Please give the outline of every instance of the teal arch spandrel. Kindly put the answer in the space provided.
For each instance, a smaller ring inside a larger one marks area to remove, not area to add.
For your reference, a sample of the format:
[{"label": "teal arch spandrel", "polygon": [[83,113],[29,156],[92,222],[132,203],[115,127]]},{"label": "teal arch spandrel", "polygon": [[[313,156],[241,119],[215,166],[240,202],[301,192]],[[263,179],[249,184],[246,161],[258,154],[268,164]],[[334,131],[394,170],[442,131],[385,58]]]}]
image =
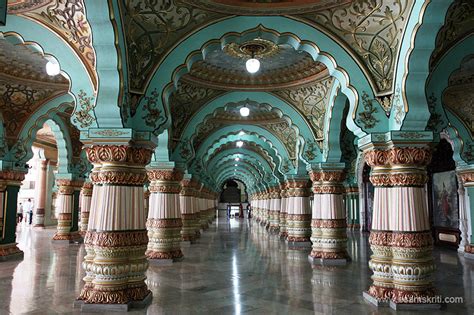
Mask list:
[{"label": "teal arch spandrel", "polygon": [[238,167],[244,163],[249,164],[262,175],[269,171],[265,168],[258,159],[255,158],[250,156],[243,156],[242,160],[236,161],[234,161],[234,157],[232,156],[226,156],[221,159],[221,161],[212,168],[213,171],[218,174],[223,170],[221,169],[227,167],[231,168],[235,167],[236,163],[238,166],[236,167]]},{"label": "teal arch spandrel", "polygon": [[429,1],[415,1],[402,42],[399,57],[394,84],[395,93],[390,116],[390,130],[424,130],[429,119],[430,115],[425,94],[425,90],[428,76],[430,71],[429,66],[429,62],[432,52],[435,48],[436,38],[439,30],[445,22],[445,16],[448,9],[452,2],[451,0],[433,0]]},{"label": "teal arch spandrel", "polygon": [[[95,93],[93,84],[85,67],[81,60],[76,54],[73,49],[62,40],[52,31],[28,19],[15,15],[8,15],[8,22],[6,26],[0,26],[0,31],[7,39],[9,34],[18,34],[19,37],[26,42],[36,42],[46,56],[50,55],[57,59],[60,64],[62,73],[69,79],[70,83],[69,95],[75,100],[75,111],[80,110],[78,95],[83,95],[94,98]],[[86,129],[79,124],[75,123],[79,129]],[[91,126],[96,127],[95,117]],[[93,109],[88,113],[94,117]]]},{"label": "teal arch spandrel", "polygon": [[215,183],[221,183],[226,180],[233,177],[238,175],[244,178],[246,182],[250,182],[254,184],[255,186],[261,180],[258,176],[252,173],[248,170],[244,168],[236,172],[235,176],[233,170],[227,170],[220,174],[217,179]]},{"label": "teal arch spandrel", "polygon": [[[221,21],[197,31],[178,44],[170,53],[155,72],[147,88],[145,96],[149,98],[153,97],[153,93],[158,93],[162,102],[159,110],[163,113],[168,112],[167,100],[175,88],[168,84],[173,81],[175,86],[183,74],[187,73],[194,62],[203,59],[206,53],[203,47],[212,40],[220,39],[223,44],[241,35],[236,32],[243,33],[251,29],[263,38],[291,45],[296,49],[306,51],[316,60],[325,64],[329,71],[330,75],[335,77],[340,83],[342,92],[347,95],[351,105],[350,113],[355,114],[363,111],[363,107],[358,105],[360,98],[359,93],[366,92],[370,100],[374,98],[372,89],[362,70],[349,53],[327,35],[316,28],[307,24],[286,17],[276,16],[257,17],[247,16],[238,16]],[[367,133],[352,120],[348,127],[360,138]],[[146,101],[146,97],[139,105],[140,116],[147,115],[143,110]],[[380,110],[376,115],[381,121],[385,116]],[[190,55],[189,52],[199,52]],[[137,117],[136,125],[140,123]],[[165,124],[159,128],[166,128]],[[377,131],[378,126],[372,128]],[[229,30],[234,32],[228,34]]]},{"label": "teal arch spandrel", "polygon": [[[60,120],[57,116],[58,113],[63,112],[67,109],[72,107],[74,99],[70,94],[64,94],[51,100],[34,112],[25,123],[22,128],[19,135],[19,139],[16,143],[2,159],[2,168],[10,168],[22,170],[25,164],[33,155],[31,148],[36,136],[36,132],[41,129],[43,124],[49,119]],[[70,144],[70,139],[68,135],[67,140],[70,145],[64,147],[68,148],[67,151],[68,156],[71,157],[72,147]],[[61,122],[63,129],[66,127]],[[59,142],[58,144],[58,151],[59,149]],[[66,167],[68,167],[66,162]]]},{"label": "teal arch spandrel", "polygon": [[[439,61],[436,65],[428,79],[426,90],[426,96],[430,105],[434,107],[434,111],[431,115],[438,119],[432,119],[428,121],[428,127],[433,130],[436,137],[450,122],[452,123],[456,129],[461,130],[465,127],[458,124],[461,122],[457,119],[448,119],[447,114],[442,103],[442,97],[444,90],[449,86],[449,78],[451,74],[460,68],[464,58],[470,54],[474,54],[474,34],[467,37],[460,42],[456,43]],[[464,138],[465,141],[471,138]]]},{"label": "teal arch spandrel", "polygon": [[94,111],[97,119],[97,127],[102,128],[118,128],[123,127],[120,106],[123,102],[120,98],[121,94],[121,76],[118,70],[120,66],[125,67],[127,65],[121,65],[119,61],[119,56],[115,44],[116,39],[113,25],[110,16],[110,12],[109,1],[85,0],[85,5],[88,22],[92,31],[92,42],[96,55],[96,69],[99,82]]}]

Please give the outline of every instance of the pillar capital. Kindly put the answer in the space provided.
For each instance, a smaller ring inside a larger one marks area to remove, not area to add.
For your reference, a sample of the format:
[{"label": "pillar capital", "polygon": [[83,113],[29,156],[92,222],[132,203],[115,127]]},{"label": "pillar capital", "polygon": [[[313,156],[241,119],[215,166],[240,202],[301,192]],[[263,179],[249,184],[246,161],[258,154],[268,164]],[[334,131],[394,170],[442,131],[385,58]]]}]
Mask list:
[{"label": "pillar capital", "polygon": [[126,145],[91,145],[85,149],[88,160],[93,164],[116,164],[137,165],[144,166],[150,163],[152,154],[153,152],[151,148]]},{"label": "pillar capital", "polygon": [[13,170],[1,170],[0,173],[0,191],[4,191],[7,185],[18,186],[20,186],[26,175],[26,173],[24,172]]}]

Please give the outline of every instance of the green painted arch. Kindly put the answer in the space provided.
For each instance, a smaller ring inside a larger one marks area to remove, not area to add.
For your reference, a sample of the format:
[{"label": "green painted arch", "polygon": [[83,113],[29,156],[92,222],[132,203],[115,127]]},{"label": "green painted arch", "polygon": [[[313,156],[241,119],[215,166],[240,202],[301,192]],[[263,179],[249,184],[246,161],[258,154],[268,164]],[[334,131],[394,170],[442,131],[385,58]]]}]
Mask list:
[{"label": "green painted arch", "polygon": [[[214,43],[217,38],[223,44],[243,36],[248,36],[253,32],[264,38],[275,42],[288,44],[296,49],[308,52],[314,59],[326,65],[330,75],[334,77],[340,82],[342,92],[347,95],[351,105],[349,112],[355,114],[362,110],[358,107],[359,97],[357,91],[364,91],[373,99],[373,92],[369,82],[363,71],[347,51],[327,35],[316,28],[305,23],[280,16],[253,17],[249,16],[239,16],[223,20],[195,32],[179,43],[156,70],[147,88],[145,95],[149,97],[158,92],[163,103],[160,109],[162,113],[168,113],[167,100],[183,74],[187,73],[195,61],[205,58],[206,52],[206,43]],[[366,134],[352,119],[348,128],[360,138]],[[139,104],[139,111],[143,110],[146,98]],[[156,129],[167,127],[164,123]],[[267,29],[262,33],[260,26]],[[380,118],[384,120],[384,115],[379,113]],[[174,86],[169,84],[169,82],[174,82]],[[234,33],[227,33],[230,29]],[[137,118],[136,124],[140,123]]]},{"label": "green painted arch", "polygon": [[466,56],[473,53],[472,47],[474,47],[474,34],[467,37],[463,40],[452,47],[439,61],[433,70],[428,80],[426,88],[426,95],[430,100],[431,102],[435,102],[435,114],[440,115],[441,123],[436,126],[434,130],[435,135],[442,131],[441,130],[447,126],[449,121],[458,129],[462,129],[465,127],[460,127],[457,122],[461,120],[448,120],[447,114],[442,103],[442,94],[449,84],[449,78],[451,74],[460,68],[463,61]]},{"label": "green painted arch", "polygon": [[[111,20],[109,1],[85,0],[87,19],[92,31],[92,42],[96,55],[96,69],[99,83],[96,98],[94,112],[95,112],[97,127],[102,128],[123,127],[120,106],[122,102],[121,97],[123,88],[121,83],[122,77],[119,68],[126,68],[119,59],[119,53],[116,46],[116,38],[113,23]],[[121,15],[111,15],[116,17]]]},{"label": "green painted arch", "polygon": [[[285,120],[288,124],[290,129],[291,128],[294,130],[298,139],[296,145],[295,152],[298,152],[301,142],[304,142],[303,138],[300,134],[300,129],[294,124],[293,124],[292,120],[289,116],[285,115],[278,109],[272,107],[272,111],[279,113],[280,117]],[[197,125],[196,130],[199,130],[200,126],[205,126],[208,122],[211,119],[216,116],[216,111],[205,117],[203,121]],[[273,132],[273,131],[263,127],[260,127],[265,129],[272,134],[277,138],[278,138],[283,145],[288,156],[289,152],[287,148],[283,143],[284,139],[281,139],[281,137]],[[198,135],[195,133],[191,135],[190,140],[192,142],[194,142],[194,138]],[[238,123],[234,125],[241,126],[245,126],[248,124],[240,124]],[[231,104],[227,104],[224,108],[228,106],[234,106]],[[272,106],[266,104],[270,107]],[[250,103],[252,102],[247,102]],[[220,129],[215,129],[218,130]]]},{"label": "green painted arch", "polygon": [[257,185],[255,184],[260,180],[257,176],[246,169],[241,169],[234,175],[234,170],[227,170],[219,175],[220,176],[216,179],[216,183],[221,183],[226,180],[230,178],[238,175],[246,179],[244,180],[246,181],[253,182],[253,185]]},{"label": "green painted arch", "polygon": [[[242,163],[240,163],[238,168],[241,168],[247,170],[249,174],[254,174],[256,178],[260,178],[265,176],[265,171],[261,170],[256,166],[249,161],[245,160],[247,161],[242,161]],[[216,174],[219,174],[213,178],[217,181],[215,182],[219,181],[220,177],[224,174],[231,172],[234,172],[234,168],[233,163],[228,161],[226,164],[221,165],[220,169],[216,170]]]},{"label": "green painted arch", "polygon": [[[56,141],[58,153],[58,163],[57,168],[58,172],[58,176],[64,176],[71,175],[72,171],[71,169],[72,163],[72,144],[68,126],[65,123],[58,115],[58,111],[45,112],[35,120],[29,121],[29,129],[23,129],[22,133],[25,137],[25,146],[27,154],[19,161],[23,165],[33,157],[32,146],[36,138],[36,134],[42,127],[45,123],[49,125],[54,135]],[[66,110],[71,106],[63,103],[64,104],[58,107]]]},{"label": "green painted arch", "polygon": [[235,164],[240,165],[244,163],[250,164],[262,177],[267,171],[268,173],[268,169],[265,169],[265,168],[258,159],[254,158],[255,157],[240,155],[245,157],[243,159],[238,161],[234,161],[234,156],[230,155],[224,157],[217,163],[213,169],[213,173],[218,174],[222,171],[224,167],[235,168]]},{"label": "green painted arch", "polygon": [[[201,124],[205,123],[206,120],[214,115],[217,110],[226,108],[240,104],[247,98],[249,99],[251,103],[258,104],[261,106],[268,106],[273,110],[280,111],[281,117],[288,117],[290,126],[295,129],[303,139],[314,139],[314,136],[307,122],[303,116],[289,104],[277,97],[267,92],[249,92],[244,94],[241,92],[229,92],[207,103],[196,113],[183,130],[182,137],[188,139],[192,140],[196,132]],[[173,160],[181,159],[177,152],[181,151],[179,145],[173,154]],[[243,128],[248,125],[242,123]],[[300,137],[299,141],[304,142]]]},{"label": "green painted arch", "polygon": [[[391,130],[424,130],[430,116],[425,91],[428,76],[430,71],[429,66],[429,61],[436,44],[436,37],[440,28],[443,26],[446,13],[452,1],[446,0],[433,0],[429,1],[416,1],[410,17],[404,37],[401,46],[400,60],[397,67],[394,85],[396,90],[395,95],[399,94],[398,99],[399,104],[392,104],[392,112],[390,120],[390,126]],[[397,112],[400,105],[405,113],[401,127],[397,120]]]},{"label": "green painted arch", "polygon": [[[227,168],[231,169],[235,169],[235,164],[239,166],[243,164],[248,164],[254,168],[258,172],[261,177],[267,177],[267,174],[273,174],[272,180],[279,180],[273,173],[263,162],[259,156],[247,156],[244,154],[239,154],[237,155],[230,155],[223,157],[219,163],[213,169],[216,174],[220,174],[222,172]],[[237,162],[233,160],[238,156],[241,157],[241,160]]]},{"label": "green painted arch", "polygon": [[[6,39],[11,34],[16,34],[17,40],[23,43],[31,43],[40,39],[47,39],[40,43],[36,41],[35,45],[36,49],[40,47],[43,55],[57,59],[61,67],[61,73],[69,79],[70,83],[69,94],[74,99],[77,111],[78,97],[82,91],[89,96],[94,96],[94,87],[90,77],[82,61],[71,48],[52,31],[29,19],[14,15],[9,15],[7,26],[0,26],[0,34],[4,34]],[[77,128],[84,129],[78,124]]]},{"label": "green painted arch", "polygon": [[448,109],[447,114],[450,120],[453,124],[450,123],[440,134],[440,138],[445,139],[450,143],[453,150],[453,158],[458,168],[462,168],[471,165],[465,161],[462,157],[465,149],[465,144],[471,141],[465,141],[466,137],[470,137],[469,133],[464,126],[458,128],[454,126],[454,124],[461,123],[455,114],[454,116]]},{"label": "green painted arch", "polygon": [[[228,126],[218,130],[209,136],[203,143],[196,154],[196,159],[204,161],[210,156],[221,146],[230,142],[236,142],[240,140],[254,143],[266,151],[274,160],[278,166],[278,170],[283,174],[284,173],[281,169],[281,165],[284,160],[290,160],[286,150],[283,150],[283,144],[279,143],[279,139],[275,137],[265,129],[252,125],[248,125],[243,128],[233,125],[235,126]],[[242,131],[246,132],[243,136],[238,134]]]},{"label": "green painted arch", "polygon": [[[235,149],[228,150],[221,152],[213,157],[207,164],[207,170],[214,170],[225,158],[229,157],[235,160],[235,158],[244,159],[248,157],[254,160],[258,160],[259,164],[268,172],[274,173],[276,170],[276,164],[270,165],[267,160],[260,155],[253,151],[245,149],[241,149],[233,148]],[[279,175],[274,175],[277,176]]]}]

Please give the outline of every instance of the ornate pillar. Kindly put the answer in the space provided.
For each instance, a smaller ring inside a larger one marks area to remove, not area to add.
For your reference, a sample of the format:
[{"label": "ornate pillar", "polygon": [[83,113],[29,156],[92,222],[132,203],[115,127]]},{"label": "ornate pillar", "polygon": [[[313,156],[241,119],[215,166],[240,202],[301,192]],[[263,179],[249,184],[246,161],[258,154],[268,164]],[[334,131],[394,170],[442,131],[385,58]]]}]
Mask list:
[{"label": "ornate pillar", "polygon": [[358,187],[350,185],[345,188],[345,201],[348,226],[352,230],[359,230],[360,228],[359,192]]},{"label": "ornate pillar", "polygon": [[458,253],[464,253],[465,251],[466,245],[469,245],[468,228],[468,219],[466,207],[466,199],[464,183],[462,176],[458,173],[457,180],[458,178],[458,188],[459,210],[459,227],[461,234],[461,239],[458,248]]},{"label": "ornate pillar", "polygon": [[53,237],[53,241],[66,241],[70,242],[77,241],[81,239],[79,232],[78,219],[79,213],[79,189],[82,188],[83,182],[69,179],[57,179],[56,184],[58,188],[56,203],[56,211],[58,214],[58,219],[57,232]]},{"label": "ornate pillar", "polygon": [[198,200],[199,193],[198,188],[200,188],[200,186],[195,180],[191,180],[190,187],[191,193],[192,193],[191,197],[192,205],[193,212],[195,216],[194,227],[195,234],[197,239],[201,237],[201,225],[199,209],[199,198]]},{"label": "ornate pillar", "polygon": [[344,170],[311,170],[310,177],[313,183],[313,188],[314,196],[312,212],[312,233],[311,237],[312,245],[312,250],[309,256],[311,261],[326,264],[345,264],[350,258],[347,252],[346,212],[343,203],[343,195],[345,190],[343,184],[345,177]]},{"label": "ornate pillar", "polygon": [[146,225],[148,230],[149,241],[146,255],[152,263],[170,263],[183,257],[181,249],[181,233],[182,223],[180,205],[180,198],[179,194],[181,189],[180,182],[183,178],[183,174],[180,170],[174,169],[149,169],[147,173],[150,183],[149,189],[151,193],[150,198],[150,209]]},{"label": "ornate pillar", "polygon": [[[461,228],[462,234],[461,238],[461,242],[464,246],[464,256],[470,259],[474,259],[474,238],[472,234],[473,229],[474,207],[474,171],[469,169],[460,172],[459,175],[462,181],[462,195],[459,193],[460,214],[460,225],[464,224],[464,228]],[[465,200],[464,192],[464,188],[467,193],[467,197]],[[458,190],[461,191],[461,184]],[[464,207],[460,205],[464,203]],[[469,218],[472,220],[469,223]]]},{"label": "ornate pillar", "polygon": [[21,183],[24,179],[25,173],[8,170],[0,171],[0,261],[23,259],[23,253],[17,246],[16,240],[17,212],[17,208],[18,194]]},{"label": "ornate pillar", "polygon": [[288,203],[287,207],[288,211],[287,218],[287,229],[288,235],[287,240],[290,247],[310,247],[311,245],[310,239],[311,235],[311,211],[309,201],[309,179],[292,179],[288,181],[287,187]]},{"label": "ornate pillar", "polygon": [[81,213],[81,225],[80,229],[81,235],[85,235],[86,232],[88,228],[89,217],[92,198],[92,194],[93,186],[92,182],[86,181],[83,185],[81,189],[81,196],[80,200],[81,206],[80,205]]},{"label": "ornate pillar", "polygon": [[287,215],[288,209],[287,211],[288,204],[287,189],[287,185],[288,184],[284,183],[280,185],[281,204],[281,208],[279,216],[279,234],[280,238],[285,239],[286,239],[288,235],[287,230]]},{"label": "ornate pillar", "polygon": [[199,234],[199,218],[194,208],[195,206],[193,201],[194,191],[191,179],[184,179],[181,181],[180,204],[182,223],[181,237],[182,241],[194,243],[199,235],[196,232],[196,227]]},{"label": "ornate pillar", "polygon": [[150,196],[151,194],[149,190],[148,191],[148,187],[144,187],[144,198],[145,202],[144,204],[146,216],[148,217],[150,201]]},{"label": "ornate pillar", "polygon": [[269,228],[270,232],[278,234],[280,226],[279,227],[280,219],[281,203],[279,186],[275,186],[277,187],[272,187],[269,194],[270,198],[270,203]]},{"label": "ornate pillar", "polygon": [[35,221],[34,227],[44,228],[45,216],[45,208],[47,189],[46,190],[47,171],[49,160],[40,160],[38,170],[39,170],[38,175],[36,190],[36,199],[35,197],[36,202]]},{"label": "ornate pillar", "polygon": [[147,179],[145,167],[150,161],[152,150],[142,147],[123,145],[92,145],[86,149],[87,157],[94,167],[89,175],[94,187],[93,187],[88,230],[84,239],[86,254],[83,264],[86,274],[84,278],[85,283],[78,300],[78,305],[82,301],[82,311],[100,308],[119,310],[127,310],[131,306],[143,306],[151,302],[151,293],[145,284],[148,262],[145,256],[145,252],[148,240],[145,224],[146,219],[144,205],[143,186]]},{"label": "ornate pillar", "polygon": [[263,217],[264,215],[263,224],[267,230],[268,229],[270,225],[270,193],[268,188],[264,193],[263,206]]},{"label": "ornate pillar", "polygon": [[197,205],[198,203],[199,214],[200,226],[202,230],[206,230],[209,228],[209,224],[207,219],[207,215],[205,201],[205,187],[199,184],[200,188],[197,192],[198,192],[197,197]]},{"label": "ornate pillar", "polygon": [[253,198],[252,203],[253,201],[252,207],[254,219],[257,223],[260,223],[260,199],[259,201],[260,196],[259,192],[256,192],[253,196]]},{"label": "ornate pillar", "polygon": [[376,304],[390,301],[390,306],[396,309],[401,304],[422,304],[422,299],[434,296],[433,275],[435,268],[432,257],[432,247],[433,242],[431,234],[425,186],[427,180],[426,165],[430,162],[431,154],[429,148],[419,147],[392,147],[385,150],[372,150],[365,153],[366,162],[372,167],[370,179],[375,186],[374,199],[374,208],[371,234],[369,240],[373,253],[369,265],[373,272],[373,284],[364,295],[368,300]]}]

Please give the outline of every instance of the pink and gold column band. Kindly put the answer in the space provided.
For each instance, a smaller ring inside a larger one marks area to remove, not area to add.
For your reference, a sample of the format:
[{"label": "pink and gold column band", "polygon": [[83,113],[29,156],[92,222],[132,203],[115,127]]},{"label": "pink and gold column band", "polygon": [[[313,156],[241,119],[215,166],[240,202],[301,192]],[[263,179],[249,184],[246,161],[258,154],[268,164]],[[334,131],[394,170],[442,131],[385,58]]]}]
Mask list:
[{"label": "pink and gold column band", "polygon": [[83,185],[81,189],[80,205],[81,211],[81,225],[80,230],[82,235],[84,235],[88,228],[89,217],[92,198],[93,185],[92,182],[86,181]]},{"label": "pink and gold column band", "polygon": [[152,294],[145,283],[148,264],[145,254],[148,239],[145,227],[145,214],[143,192],[143,187],[147,179],[145,167],[150,161],[152,152],[150,148],[126,145],[93,145],[86,148],[87,157],[94,167],[90,175],[91,180],[94,186],[92,196],[88,229],[84,239],[86,254],[82,267],[87,271],[84,280],[85,284],[78,299],[87,304],[125,304],[136,301],[142,301]]},{"label": "pink and gold column band", "polygon": [[346,261],[350,259],[347,250],[346,215],[343,200],[343,195],[345,191],[343,184],[345,177],[345,172],[342,170],[319,170],[310,172],[310,177],[313,183],[313,190],[314,196],[312,212],[312,234],[311,239],[312,243],[312,250],[310,257],[321,261],[342,260]]},{"label": "pink and gold column band", "polygon": [[431,296],[435,294],[433,283],[434,266],[432,256],[432,243],[426,197],[426,193],[424,187],[427,181],[426,167],[431,159],[430,149],[423,147],[395,147],[385,150],[372,150],[365,153],[365,158],[372,171],[370,179],[375,187],[374,198],[374,211],[372,223],[372,230],[369,240],[373,254],[368,265],[374,273],[372,277],[373,283],[368,292],[371,296],[379,301],[385,301],[389,300],[395,303],[414,303],[415,298]]},{"label": "pink and gold column band", "polygon": [[193,183],[191,179],[183,179],[181,182],[180,201],[180,205],[182,222],[183,226],[181,232],[181,237],[183,241],[195,242],[200,232],[199,231],[200,224],[199,223],[199,214],[195,212],[195,207],[194,200],[195,192]]},{"label": "pink and gold column band", "polygon": [[311,211],[309,201],[310,189],[309,191],[310,183],[308,179],[292,179],[287,181],[287,194],[288,198],[287,205],[288,212],[287,217],[287,230],[288,234],[287,241],[292,243],[295,245],[306,245],[310,246],[311,228]]},{"label": "pink and gold column band", "polygon": [[280,227],[279,225],[280,221],[281,201],[280,192],[280,188],[281,187],[277,186],[275,187],[271,187],[269,191],[270,202],[269,217],[269,228],[270,232],[278,234],[279,232]]},{"label": "pink and gold column band", "polygon": [[287,184],[285,183],[280,184],[280,185],[281,207],[279,217],[279,236],[284,239],[286,239],[288,235],[287,228],[287,211],[288,213],[287,204],[288,206]]},{"label": "pink and gold column band", "polygon": [[79,181],[67,179],[57,179],[56,184],[58,188],[57,195],[56,204],[56,208],[58,219],[57,231],[53,238],[54,241],[71,241],[76,240],[81,238],[80,234],[76,231],[71,231],[72,226],[72,222],[74,207],[74,191],[79,189],[83,186],[83,181]]},{"label": "pink and gold column band", "polygon": [[150,208],[146,225],[148,230],[149,241],[146,256],[150,259],[166,259],[176,260],[183,257],[181,249],[181,232],[182,224],[180,204],[180,195],[181,188],[180,183],[183,177],[183,172],[176,169],[148,169],[148,176],[150,183],[149,189],[151,193],[150,200]]}]

